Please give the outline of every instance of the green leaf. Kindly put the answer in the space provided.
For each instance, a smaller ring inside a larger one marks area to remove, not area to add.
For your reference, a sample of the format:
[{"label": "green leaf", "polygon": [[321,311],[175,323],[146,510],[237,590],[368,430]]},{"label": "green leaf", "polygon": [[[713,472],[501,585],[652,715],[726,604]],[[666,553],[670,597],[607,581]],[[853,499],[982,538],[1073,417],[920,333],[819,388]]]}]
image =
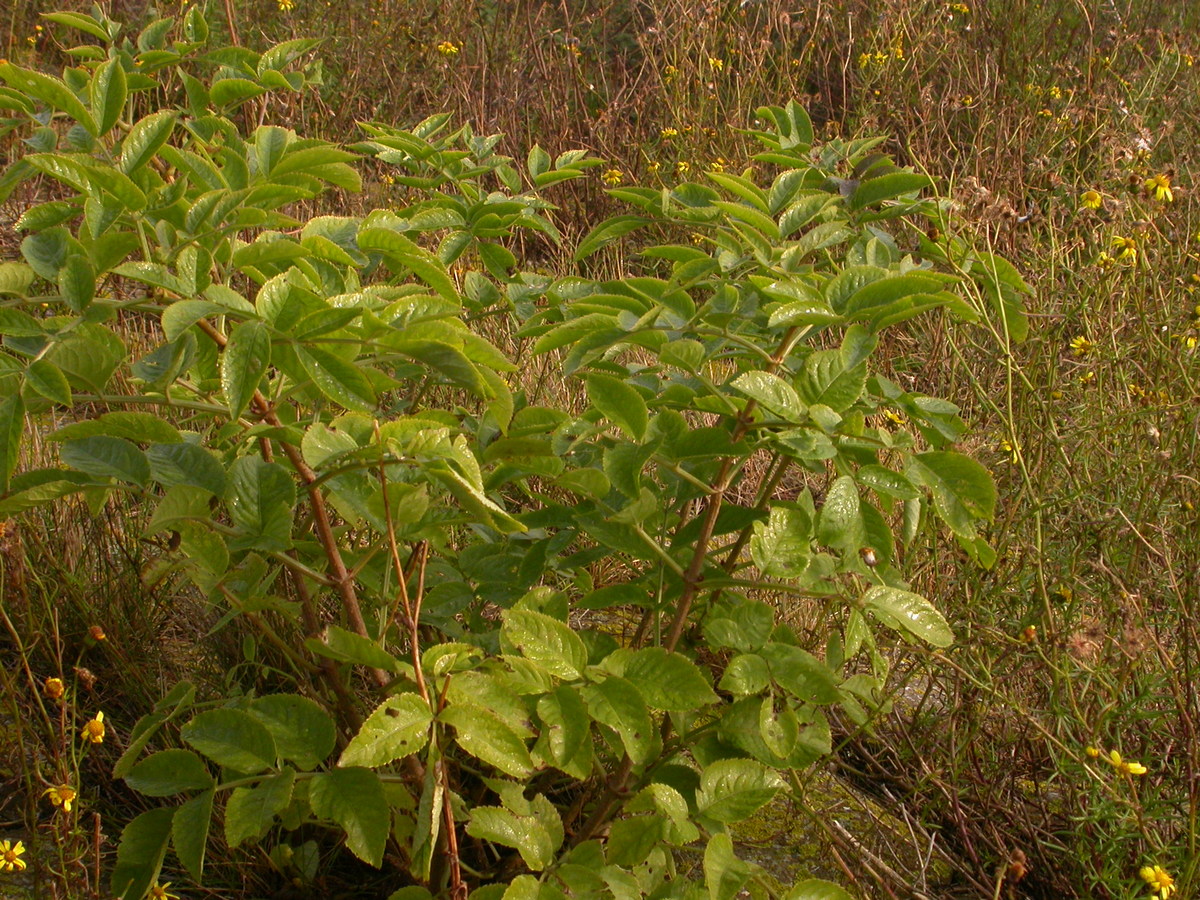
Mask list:
[{"label": "green leaf", "polygon": [[271,358],[270,332],[266,325],[257,321],[248,321],[238,324],[232,331],[220,360],[220,373],[222,390],[232,418],[237,419],[248,406],[270,364]]},{"label": "green leaf", "polygon": [[96,418],[64,426],[49,434],[47,439],[53,441],[63,441],[100,435],[125,438],[133,441],[171,443],[177,443],[183,440],[182,435],[174,426],[151,413],[129,412],[110,412]]},{"label": "green leaf", "polygon": [[828,665],[801,648],[777,642],[769,642],[759,652],[767,662],[776,683],[794,697],[806,701],[819,704],[835,703],[839,698],[837,678]]},{"label": "green leaf", "polygon": [[196,750],[217,764],[247,775],[263,772],[275,764],[277,756],[275,742],[267,728],[245,711],[220,707],[200,713],[181,729],[181,738]]},{"label": "green leaf", "polygon": [[744,886],[750,879],[753,873],[752,866],[736,858],[731,837],[725,831],[713,835],[706,846],[703,863],[704,880],[708,888],[709,900],[733,900],[740,895]]},{"label": "green leaf", "polygon": [[52,22],[81,30],[90,35],[97,38],[103,43],[109,43],[112,39],[99,22],[85,14],[70,12],[54,12],[52,13],[43,13],[42,17]]},{"label": "green leaf", "polygon": [[377,768],[422,750],[428,741],[433,716],[428,703],[417,694],[405,693],[388,698],[376,708],[344,750],[339,761],[340,766],[362,766]]},{"label": "green leaf", "polygon": [[[23,262],[0,262],[0,295],[9,295],[25,297],[34,280],[35,274],[32,268]],[[16,313],[20,315],[25,315],[16,310],[3,309],[5,315]],[[7,329],[2,332],[9,335],[16,333]],[[42,333],[40,328],[30,334],[35,335]],[[32,317],[24,316],[30,320],[34,321]]]},{"label": "green leaf", "polygon": [[808,879],[794,885],[786,895],[785,900],[854,900],[853,896],[836,884],[819,879]]},{"label": "green leaf", "polygon": [[237,787],[230,793],[225,810],[225,839],[228,847],[232,850],[247,840],[256,841],[265,835],[274,822],[276,816],[287,807],[291,799],[295,781],[295,773],[289,768],[279,774],[264,779],[255,787]]},{"label": "green leaf", "polygon": [[503,611],[502,639],[524,657],[533,661],[551,674],[561,679],[574,680],[580,678],[587,663],[587,650],[582,640],[569,626],[545,614],[530,610],[511,609]]},{"label": "green leaf", "polygon": [[26,237],[21,243],[21,251],[27,262],[39,276],[49,281],[57,282],[59,273],[69,254],[72,240],[64,228],[56,227]]},{"label": "green leaf", "polygon": [[26,93],[53,109],[64,112],[73,118],[93,136],[98,136],[99,132],[95,121],[85,106],[62,80],[3,61],[0,65],[0,77],[10,85]]},{"label": "green leaf", "polygon": [[602,682],[584,687],[583,695],[593,719],[617,731],[631,760],[636,763],[647,762],[657,743],[657,734],[645,701],[633,683],[622,677],[611,675]]},{"label": "green leaf", "polygon": [[152,478],[163,486],[187,485],[200,488],[217,497],[224,495],[226,485],[225,472],[217,458],[208,450],[196,444],[182,442],[152,445],[146,452]]},{"label": "green leaf", "polygon": [[305,371],[322,393],[331,400],[345,408],[362,412],[373,412],[378,404],[369,382],[359,369],[328,352],[312,345],[306,347],[296,347],[296,353]]},{"label": "green leaf", "polygon": [[720,681],[721,689],[737,695],[745,696],[761,694],[770,682],[770,670],[762,657],[756,654],[742,653],[732,658],[726,667]]},{"label": "green leaf", "polygon": [[120,59],[114,57],[102,64],[95,70],[90,85],[90,96],[92,112],[98,127],[97,137],[107,134],[115,125],[124,109],[127,93],[127,84],[124,68]]},{"label": "green leaf", "polygon": [[799,508],[772,507],[767,522],[754,522],[750,546],[751,559],[765,576],[791,579],[800,577],[808,565],[811,556],[812,524],[808,514]]},{"label": "green leaf", "polygon": [[805,361],[804,370],[798,384],[802,398],[810,405],[824,404],[840,414],[851,408],[862,394],[867,376],[865,361],[850,367],[845,366],[840,350],[824,350],[812,353]]},{"label": "green leaf", "polygon": [[171,808],[157,808],[140,814],[123,829],[117,852],[117,860],[111,875],[110,890],[120,900],[142,900],[157,880],[170,838],[172,823],[176,810]]},{"label": "green leaf", "polygon": [[821,544],[848,553],[854,553],[864,544],[865,532],[857,485],[851,476],[842,476],[834,481],[828,490],[818,518],[817,538]]},{"label": "green leaf", "polygon": [[524,779],[529,777],[533,770],[533,763],[524,741],[512,728],[489,710],[473,704],[464,704],[446,707],[438,716],[439,720],[454,727],[458,744],[465,752],[494,766],[512,777]]},{"label": "green leaf", "polygon": [[172,842],[176,855],[191,877],[199,884],[202,878],[207,840],[211,825],[214,790],[208,789],[197,795],[177,808],[171,827]]},{"label": "green leaf", "polygon": [[531,176],[535,179],[547,171],[551,164],[551,159],[548,153],[539,146],[535,144],[529,151],[527,159],[527,167]]},{"label": "green leaf", "polygon": [[210,89],[210,97],[213,105],[220,108],[229,107],[234,107],[248,100],[266,93],[268,89],[255,82],[245,78],[230,77],[217,80],[212,83]]},{"label": "green leaf", "polygon": [[409,269],[446,299],[458,302],[459,294],[443,263],[436,257],[406,237],[388,228],[374,227],[360,230],[357,236],[358,245],[363,250],[380,252],[403,267]]},{"label": "green leaf", "polygon": [[0,491],[7,493],[11,477],[19,459],[21,443],[24,432],[24,404],[19,393],[14,393],[0,402]]},{"label": "green leaf", "polygon": [[218,304],[205,300],[181,300],[173,303],[164,311],[161,317],[161,325],[164,334],[168,341],[173,341],[198,321],[210,316],[221,315],[227,311]]},{"label": "green leaf", "polygon": [[789,422],[796,423],[803,421],[806,416],[806,407],[793,387],[779,377],[767,372],[756,371],[742,373],[732,383],[735,388],[758,403],[762,407]]},{"label": "green leaf", "polygon": [[332,624],[325,629],[324,640],[312,638],[305,641],[305,646],[311,651],[327,658],[377,668],[395,673],[403,672],[411,668],[394,657],[373,641]]},{"label": "green leaf", "polygon": [[537,714],[545,726],[538,741],[538,747],[548,751],[549,760],[556,768],[582,779],[590,773],[592,754],[590,723],[586,708],[578,693],[568,685],[561,685],[552,693],[543,695],[537,702]]},{"label": "green leaf", "polygon": [[129,441],[122,438],[103,436],[96,436],[66,442],[60,450],[60,457],[63,463],[96,478],[115,478],[120,481],[145,486],[151,473],[149,461],[144,453]]},{"label": "green leaf", "polygon": [[517,849],[526,865],[533,871],[540,872],[552,863],[557,847],[548,829],[535,816],[519,816],[510,810],[496,807],[479,806],[471,809],[466,831],[468,835],[500,845]]},{"label": "green leaf", "polygon": [[204,762],[197,754],[185,749],[167,749],[153,754],[138,762],[124,778],[130,787],[147,796],[156,797],[166,797],[193,790],[205,790],[214,786],[213,778]]},{"label": "green leaf", "polygon": [[933,182],[928,176],[909,172],[896,172],[862,181],[854,191],[849,201],[850,210],[859,210],[905,194],[919,191],[932,186]]},{"label": "green leaf", "polygon": [[75,312],[83,312],[91,303],[95,295],[96,279],[91,263],[85,255],[78,253],[68,255],[58,273],[57,279],[60,292],[67,305]]},{"label": "green leaf", "polygon": [[925,641],[936,647],[946,647],[952,645],[954,638],[953,632],[940,612],[925,598],[912,592],[885,586],[874,586],[867,590],[862,601],[866,609],[887,626]]},{"label": "green leaf", "polygon": [[278,464],[266,462],[259,456],[244,456],[235,461],[229,471],[225,498],[234,525],[243,533],[229,544],[231,550],[253,548],[268,551],[283,551],[290,548],[295,491],[295,484],[287,471]]},{"label": "green leaf", "polygon": [[59,368],[45,358],[34,360],[26,370],[26,384],[39,394],[57,404],[69,407],[72,403],[72,396],[69,383]]},{"label": "green leaf", "polygon": [[995,485],[986,468],[976,461],[959,453],[944,451],[930,451],[913,456],[907,474],[911,480],[930,489],[936,511],[949,528],[961,538],[972,540],[976,537],[976,523],[981,520],[991,520],[994,515],[997,497]]},{"label": "green leaf", "polygon": [[347,847],[360,859],[377,868],[381,865],[384,851],[390,828],[390,814],[383,787],[378,777],[368,769],[355,767],[336,769],[327,773],[317,773],[310,782],[309,800],[315,816],[333,821],[343,829],[347,837]]},{"label": "green leaf", "polygon": [[294,694],[273,694],[257,698],[246,711],[265,726],[274,739],[277,752],[281,758],[292,761],[303,771],[314,769],[324,761],[334,749],[336,742],[336,728],[330,716],[313,700]]},{"label": "green leaf", "polygon": [[697,808],[702,815],[721,823],[732,823],[744,821],[772,800],[785,785],[779,775],[757,761],[742,759],[727,759],[714,762],[704,770],[696,800]]},{"label": "green leaf", "polygon": [[652,219],[639,216],[626,215],[611,218],[597,226],[579,243],[574,257],[575,261],[581,261],[614,241],[635,230],[651,223]]},{"label": "green leaf", "polygon": [[651,708],[672,711],[692,711],[719,701],[707,677],[695,663],[678,653],[670,652],[660,647],[650,647],[635,651],[625,664],[623,676],[638,687],[639,692]]},{"label": "green leaf", "polygon": [[587,389],[590,401],[604,416],[617,425],[634,439],[639,441],[643,439],[648,425],[648,410],[645,401],[637,390],[617,378],[599,374],[589,374],[587,378]]},{"label": "green leaf", "polygon": [[178,113],[174,110],[163,110],[148,115],[142,118],[132,126],[122,143],[119,167],[124,174],[130,175],[148,163],[171,136]]}]

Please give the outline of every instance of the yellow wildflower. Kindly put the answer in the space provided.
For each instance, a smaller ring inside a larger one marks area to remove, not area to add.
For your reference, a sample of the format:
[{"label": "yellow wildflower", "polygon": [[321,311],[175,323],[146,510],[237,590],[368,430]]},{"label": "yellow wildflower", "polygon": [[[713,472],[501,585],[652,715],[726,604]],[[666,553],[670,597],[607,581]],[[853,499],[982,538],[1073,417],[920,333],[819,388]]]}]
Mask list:
[{"label": "yellow wildflower", "polygon": [[1097,258],[1096,263],[1101,269],[1106,270],[1111,269],[1116,263],[1115,258],[1105,251],[1102,251]]},{"label": "yellow wildflower", "polygon": [[1118,751],[1112,750],[1109,754],[1107,761],[1116,769],[1123,774],[1134,775],[1143,775],[1148,771],[1146,767],[1136,762],[1124,760]]},{"label": "yellow wildflower", "polygon": [[690,170],[690,163],[684,160],[677,161],[676,168],[679,175],[686,175]]},{"label": "yellow wildflower", "polygon": [[25,851],[23,842],[17,841],[14,845],[7,840],[0,841],[0,872],[7,871],[23,871],[26,867],[25,861],[20,858]]},{"label": "yellow wildflower", "polygon": [[709,170],[715,173],[721,173],[725,171],[726,161],[723,157],[718,157],[709,164]]},{"label": "yellow wildflower", "polygon": [[1088,746],[1086,749],[1086,754],[1091,758],[1098,758],[1101,752],[1098,747],[1092,746]]},{"label": "yellow wildflower", "polygon": [[65,693],[65,686],[62,680],[56,677],[50,677],[45,680],[43,687],[44,692],[47,697],[52,700],[57,700],[62,698]]},{"label": "yellow wildflower", "polygon": [[72,804],[78,796],[76,790],[68,784],[60,784],[48,789],[44,794],[49,796],[51,804],[62,809],[64,813],[70,813]]},{"label": "yellow wildflower", "polygon": [[168,889],[172,884],[168,882],[163,884],[156,884],[150,888],[148,895],[149,900],[179,900],[178,895],[169,892]]},{"label": "yellow wildflower", "polygon": [[436,51],[443,56],[450,57],[458,55],[460,51],[460,46],[448,40],[443,40],[436,45]]},{"label": "yellow wildflower", "polygon": [[294,10],[295,4],[294,0],[277,0],[277,6],[279,11],[285,13],[290,13]]},{"label": "yellow wildflower", "polygon": [[656,160],[649,162],[647,168],[650,174],[657,174],[661,167],[661,163]]},{"label": "yellow wildflower", "polygon": [[91,743],[98,744],[102,743],[104,739],[106,731],[106,727],[103,720],[104,716],[103,712],[97,712],[95,718],[85,723],[81,730],[81,735],[82,739]]},{"label": "yellow wildflower", "polygon": [[1080,357],[1089,355],[1095,347],[1089,339],[1081,335],[1073,338],[1070,342],[1070,346],[1074,355]]},{"label": "yellow wildflower", "polygon": [[717,72],[723,71],[726,62],[721,58],[717,57],[709,57],[708,62],[710,68]]},{"label": "yellow wildflower", "polygon": [[678,130],[672,127],[666,127],[661,129],[660,136],[665,139],[671,139],[677,137],[679,133]]},{"label": "yellow wildflower", "polygon": [[618,185],[624,180],[624,173],[619,169],[613,168],[605,171],[601,177],[604,183],[613,186]]},{"label": "yellow wildflower", "polygon": [[1100,209],[1103,203],[1102,197],[1096,190],[1088,190],[1083,193],[1080,200],[1082,206],[1089,209]]},{"label": "yellow wildflower", "polygon": [[1007,439],[1002,439],[999,443],[999,448],[1001,452],[1008,456],[1010,462],[1014,463],[1018,462],[1019,455],[1017,446],[1011,441]]},{"label": "yellow wildflower", "polygon": [[1170,175],[1165,173],[1153,176],[1146,180],[1144,184],[1147,192],[1152,192],[1158,201],[1168,203],[1173,202],[1174,198],[1171,186],[1171,180]]},{"label": "yellow wildflower", "polygon": [[663,79],[668,83],[672,82],[678,78],[679,71],[675,65],[667,65],[663,71]]},{"label": "yellow wildflower", "polygon": [[89,636],[94,640],[98,642],[105,641],[106,639],[106,634],[101,626],[97,625],[93,625],[89,627]]},{"label": "yellow wildflower", "polygon": [[1139,874],[1149,887],[1152,895],[1158,897],[1162,900],[1167,900],[1176,889],[1173,877],[1159,865],[1142,867]]},{"label": "yellow wildflower", "polygon": [[1118,250],[1117,259],[1131,264],[1136,263],[1138,253],[1137,242],[1131,237],[1117,235],[1113,237],[1111,242],[1112,246]]}]

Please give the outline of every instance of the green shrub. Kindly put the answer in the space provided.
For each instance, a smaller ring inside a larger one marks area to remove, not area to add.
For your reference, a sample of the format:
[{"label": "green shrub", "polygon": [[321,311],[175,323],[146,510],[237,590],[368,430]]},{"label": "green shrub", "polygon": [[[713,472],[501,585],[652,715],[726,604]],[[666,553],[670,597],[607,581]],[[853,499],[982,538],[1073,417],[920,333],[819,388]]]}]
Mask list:
[{"label": "green shrub", "polygon": [[[168,849],[199,883],[215,819],[228,849],[261,841],[279,866],[308,881],[319,873],[312,824],[330,825],[358,859],[396,871],[397,897],[452,896],[700,896],[702,881],[676,876],[675,848],[704,846],[703,882],[713,900],[780,891],[763,871],[735,856],[731,834],[831,751],[831,716],[868,723],[889,664],[876,628],[941,647],[953,639],[944,617],[904,582],[898,556],[934,515],[978,562],[993,557],[979,530],[997,501],[987,470],[951,448],[966,430],[952,403],[903,389],[870,368],[882,331],[934,308],[972,319],[964,294],[992,300],[1019,336],[1024,283],[1004,260],[924,237],[913,223],[943,218],[925,176],[896,168],[869,139],[814,147],[811,123],[798,105],[758,110],[759,166],[780,171],[765,187],[748,171],[662,189],[613,189],[633,212],[599,224],[576,249],[578,261],[638,230],[654,236],[640,273],[609,281],[521,272],[511,244],[521,230],[558,240],[543,191],[600,163],[575,150],[553,158],[535,146],[521,170],[486,138],[436,117],[407,130],[367,123],[364,141],[344,148],[255,121],[269,92],[304,90],[306,40],[258,52],[207,45],[207,23],[195,8],[180,23],[160,19],[131,42],[105,17],[52,16],[96,39],[59,78],[2,63],[0,99],[31,149],[3,175],[4,191],[35,175],[52,180],[57,195],[21,216],[23,261],[0,264],[2,516],[81,493],[95,509],[115,496],[154,507],[146,533],[169,547],[160,568],[174,570],[286,671],[289,691],[200,702],[185,680],[136,726],[114,773],[145,796],[170,799],[125,826],[111,885],[117,897],[141,898],[156,887]],[[381,167],[399,202],[358,218],[298,212],[330,187],[355,192],[370,167]],[[51,433],[62,465],[17,472],[22,435],[52,408],[75,420]],[[554,364],[572,389],[545,399],[526,371]],[[818,622],[819,657],[788,623],[790,606]],[[810,881],[790,889],[789,898],[844,896],[834,886]],[[123,335],[132,323],[155,339],[135,360]],[[613,636],[632,610],[633,632]]]}]

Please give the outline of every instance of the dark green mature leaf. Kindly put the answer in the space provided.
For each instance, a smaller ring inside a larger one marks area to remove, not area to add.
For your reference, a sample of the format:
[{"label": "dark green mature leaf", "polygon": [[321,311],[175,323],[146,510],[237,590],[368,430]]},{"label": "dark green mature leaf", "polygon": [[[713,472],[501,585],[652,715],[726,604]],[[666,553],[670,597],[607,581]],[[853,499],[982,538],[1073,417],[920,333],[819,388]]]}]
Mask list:
[{"label": "dark green mature leaf", "polygon": [[309,650],[322,656],[342,662],[347,662],[398,673],[408,670],[409,666],[394,657],[372,640],[331,624],[324,632],[324,639],[312,638],[305,641],[305,645]]},{"label": "dark green mature leaf", "polygon": [[589,374],[587,378],[587,391],[592,404],[607,418],[636,440],[640,441],[644,437],[648,423],[648,411],[645,401],[637,390],[617,378],[599,374]]},{"label": "dark green mature leaf", "polygon": [[[35,276],[33,269],[27,264],[19,262],[8,261],[0,263],[0,295],[12,295],[24,297],[33,283]],[[21,321],[28,320],[35,323],[34,326],[25,326],[26,330],[31,327],[36,328],[28,335],[36,335],[41,333],[41,329],[36,327],[36,320],[15,310],[5,308],[2,313],[7,317],[15,313],[24,317]],[[18,334],[12,330],[12,320],[0,317],[0,327],[4,327],[3,334]]]},{"label": "dark green mature leaf", "polygon": [[623,676],[635,685],[650,707],[663,710],[694,710],[717,702],[718,698],[712,689],[709,680],[695,663],[678,653],[671,652],[659,647],[649,647],[634,652],[625,665]]},{"label": "dark green mature leaf", "polygon": [[540,749],[544,742],[549,762],[563,771],[580,778],[586,777],[590,771],[592,754],[590,723],[586,708],[577,691],[566,685],[561,685],[552,693],[543,695],[537,702],[537,713],[545,727],[537,744]]},{"label": "dark green mature leaf", "polygon": [[121,145],[121,153],[119,163],[120,170],[127,175],[131,175],[147,163],[169,139],[173,130],[178,114],[175,110],[163,110],[145,116],[133,125]]},{"label": "dark green mature leaf", "polygon": [[120,481],[145,486],[151,475],[150,464],[145,454],[131,442],[122,438],[99,435],[66,442],[60,450],[60,458],[65,464],[96,478],[115,478]]},{"label": "dark green mature leaf", "polygon": [[111,876],[110,889],[119,900],[141,900],[157,880],[171,835],[172,820],[177,810],[170,808],[151,809],[139,815],[123,829],[117,852],[117,861]]},{"label": "dark green mature leaf", "polygon": [[90,85],[90,96],[92,111],[98,128],[97,137],[106,134],[113,128],[123,111],[127,94],[127,82],[123,65],[119,58],[114,57],[99,66],[94,73]]},{"label": "dark green mature leaf", "polygon": [[986,468],[976,461],[959,453],[944,451],[930,451],[913,456],[907,474],[911,480],[930,489],[938,515],[958,537],[970,540],[976,538],[976,523],[981,520],[990,520],[994,515],[997,496],[995,485]]},{"label": "dark green mature leaf", "polygon": [[503,621],[502,638],[524,657],[531,660],[556,677],[571,680],[580,678],[587,664],[588,656],[584,643],[568,625],[543,613],[530,610],[509,609],[502,613]]},{"label": "dark green mature leaf", "polygon": [[213,778],[203,760],[192,751],[181,749],[168,749],[153,754],[138,762],[124,778],[130,787],[147,796],[158,797],[172,796],[187,791],[208,789],[214,785]]},{"label": "dark green mature leaf", "polygon": [[946,647],[952,645],[954,638],[953,632],[940,612],[925,598],[912,592],[885,586],[876,586],[867,590],[863,597],[865,608],[886,625],[896,630],[912,635],[937,647]]},{"label": "dark green mature leaf", "polygon": [[246,712],[234,709],[222,708],[201,712],[181,729],[180,735],[185,742],[217,764],[245,774],[254,774],[264,771],[275,764],[278,753],[273,737],[266,727]]},{"label": "dark green mature leaf", "polygon": [[290,802],[295,782],[295,771],[286,768],[281,774],[266,778],[254,787],[236,787],[230,795],[225,810],[225,838],[227,846],[232,849],[248,840],[256,841],[266,834],[277,816]]},{"label": "dark green mature leaf", "polygon": [[225,471],[215,456],[202,446],[186,442],[151,445],[146,452],[152,478],[164,486],[188,485],[204,489],[215,496],[223,496],[226,486]]},{"label": "dark green mature leaf", "polygon": [[291,545],[292,518],[295,501],[295,484],[285,469],[274,463],[268,463],[258,456],[247,456],[237,459],[229,471],[225,498],[234,524],[243,533],[230,543],[230,549],[242,549],[253,547],[262,550],[287,550]]},{"label": "dark green mature leaf", "polygon": [[657,743],[657,734],[645,700],[632,682],[620,676],[609,676],[602,683],[585,686],[583,693],[589,712],[593,719],[617,731],[630,758],[636,763],[646,762]]},{"label": "dark green mature leaf", "polygon": [[750,546],[751,558],[762,573],[768,577],[791,578],[799,577],[808,565],[811,554],[812,523],[806,511],[797,508],[775,507],[770,512],[767,522],[758,521],[754,523]]},{"label": "dark green mature leaf", "polygon": [[293,694],[272,694],[255,699],[247,711],[267,728],[274,739],[278,755],[282,758],[293,762],[302,770],[313,770],[324,761],[333,750],[336,743],[336,727],[331,717],[316,703],[308,698]]},{"label": "dark green mature leaf", "polygon": [[422,750],[428,741],[433,716],[428,703],[417,694],[407,693],[390,697],[377,707],[342,753],[339,766],[364,766],[376,768]]},{"label": "dark green mature leaf", "polygon": [[172,823],[172,842],[176,855],[191,877],[198,883],[202,880],[207,839],[211,825],[214,790],[208,789],[197,795],[177,808]]},{"label": "dark green mature leaf", "polygon": [[336,403],[347,409],[368,412],[375,411],[377,401],[370,383],[360,370],[353,365],[316,346],[296,347],[295,352],[306,372],[323,394]]},{"label": "dark green mature leaf", "polygon": [[908,172],[895,172],[861,182],[850,197],[849,205],[852,210],[859,210],[902,195],[919,191],[932,186],[932,179],[925,175]]},{"label": "dark green mature leaf", "polygon": [[73,253],[68,255],[59,271],[57,280],[60,292],[67,305],[75,312],[83,312],[91,303],[95,296],[96,284],[96,276],[89,259],[83,253]]},{"label": "dark green mature leaf", "polygon": [[510,726],[489,710],[473,704],[450,705],[437,716],[439,720],[454,727],[458,744],[464,751],[515,778],[528,778],[533,770],[533,762],[523,739]]},{"label": "dark green mature leaf", "polygon": [[66,425],[49,434],[48,441],[64,441],[100,435],[125,438],[137,442],[179,443],[183,440],[181,433],[172,425],[152,413],[129,412],[108,412],[96,418]]},{"label": "dark green mature leaf", "polygon": [[47,359],[43,358],[32,361],[26,371],[26,384],[39,394],[60,405],[67,406],[72,405],[72,395],[69,383],[59,368]]},{"label": "dark green mature leaf", "polygon": [[19,393],[14,393],[0,402],[0,491],[7,493],[11,478],[19,458],[21,442],[24,431],[24,404]]},{"label": "dark green mature leaf", "polygon": [[258,321],[249,321],[238,324],[233,330],[221,356],[220,371],[222,390],[231,415],[235,419],[239,417],[249,404],[271,362],[271,349],[270,332],[266,325]]},{"label": "dark green mature leaf", "polygon": [[610,218],[594,228],[579,244],[575,253],[575,260],[580,261],[595,253],[602,248],[637,229],[650,224],[653,220],[644,217],[627,215]]},{"label": "dark green mature leaf", "polygon": [[819,704],[835,703],[839,698],[836,675],[825,663],[801,648],[777,642],[769,642],[759,652],[767,662],[773,678],[780,687],[799,699]]},{"label": "dark green mature leaf", "polygon": [[696,796],[697,807],[702,815],[721,823],[733,823],[747,819],[770,801],[785,785],[779,775],[759,762],[743,759],[728,759],[714,762],[704,770],[699,791]]},{"label": "dark green mature leaf", "polygon": [[390,815],[382,784],[374,772],[366,768],[355,767],[338,769],[315,775],[310,782],[309,800],[315,815],[337,823],[346,833],[348,848],[360,859],[377,868],[381,865],[389,830]]},{"label": "dark green mature leaf", "polygon": [[806,406],[792,386],[779,377],[767,372],[755,371],[741,374],[732,383],[735,388],[758,403],[763,408],[788,422],[795,423],[803,421],[806,416]]},{"label": "dark green mature leaf", "polygon": [[17,66],[5,60],[0,63],[0,78],[13,87],[35,98],[54,110],[60,110],[73,118],[93,136],[98,136],[99,132],[95,120],[81,101],[61,79]]}]

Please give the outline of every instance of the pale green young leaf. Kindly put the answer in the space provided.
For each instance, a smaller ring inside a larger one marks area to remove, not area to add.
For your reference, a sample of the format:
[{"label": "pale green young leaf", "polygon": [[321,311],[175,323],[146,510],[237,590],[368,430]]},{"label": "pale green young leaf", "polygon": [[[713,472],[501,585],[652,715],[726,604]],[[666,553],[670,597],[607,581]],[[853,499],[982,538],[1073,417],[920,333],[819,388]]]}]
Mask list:
[{"label": "pale green young leaf", "polygon": [[784,786],[783,778],[759,762],[743,759],[728,759],[714,762],[704,770],[696,800],[699,812],[706,817],[722,823],[732,823],[744,821],[772,800]]},{"label": "pale green young leaf", "polygon": [[97,137],[107,134],[115,125],[124,109],[127,93],[127,83],[124,68],[119,58],[114,57],[99,66],[94,72],[90,85],[90,97],[92,113],[97,125]]},{"label": "pale green young leaf", "polygon": [[567,625],[545,614],[530,610],[509,609],[502,613],[503,624],[501,634],[502,639],[517,652],[558,678],[573,680],[580,678],[587,663],[587,650],[579,636]]},{"label": "pale green young leaf", "polygon": [[271,345],[269,329],[262,322],[252,320],[240,323],[234,327],[220,360],[220,373],[222,390],[232,418],[238,419],[249,404],[271,362]]},{"label": "pale green young leaf", "polygon": [[507,724],[489,710],[473,704],[448,706],[439,714],[438,719],[454,728],[458,745],[467,753],[493,766],[514,778],[528,778],[533,770],[533,763],[524,740]]},{"label": "pale green young leaf", "polygon": [[406,693],[393,696],[382,702],[367,719],[343,752],[339,762],[341,766],[363,766],[378,768],[423,749],[429,738],[429,732],[433,717],[428,703],[416,694]]},{"label": "pale green young leaf", "polygon": [[954,635],[945,618],[926,598],[912,592],[885,586],[875,586],[868,589],[862,599],[865,608],[887,626],[925,641],[936,647],[947,647],[953,643]]},{"label": "pale green young leaf", "polygon": [[619,379],[607,375],[591,374],[587,376],[587,390],[590,401],[603,415],[634,439],[640,441],[645,435],[649,419],[647,406],[645,401],[637,390]]}]

